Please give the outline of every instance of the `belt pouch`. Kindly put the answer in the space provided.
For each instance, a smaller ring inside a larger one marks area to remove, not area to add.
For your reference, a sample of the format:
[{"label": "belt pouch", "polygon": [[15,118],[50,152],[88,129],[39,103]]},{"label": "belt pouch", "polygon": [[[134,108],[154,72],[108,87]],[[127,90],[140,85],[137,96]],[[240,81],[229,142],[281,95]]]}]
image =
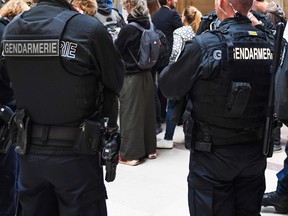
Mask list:
[{"label": "belt pouch", "polygon": [[98,152],[99,148],[99,143],[102,139],[102,126],[101,122],[96,120],[86,119],[83,124],[84,125],[81,125],[79,134],[74,145],[74,150],[76,153],[85,154],[95,154]]},{"label": "belt pouch", "polygon": [[15,151],[20,154],[25,154],[27,151],[27,146],[29,141],[30,129],[30,118],[26,113],[25,109],[18,109],[20,110],[16,110],[15,122],[17,127],[17,135]]},{"label": "belt pouch", "polygon": [[251,87],[249,83],[241,82],[232,82],[232,87],[228,100],[228,112],[231,114],[243,114],[243,113],[245,110],[249,101],[251,92]]}]

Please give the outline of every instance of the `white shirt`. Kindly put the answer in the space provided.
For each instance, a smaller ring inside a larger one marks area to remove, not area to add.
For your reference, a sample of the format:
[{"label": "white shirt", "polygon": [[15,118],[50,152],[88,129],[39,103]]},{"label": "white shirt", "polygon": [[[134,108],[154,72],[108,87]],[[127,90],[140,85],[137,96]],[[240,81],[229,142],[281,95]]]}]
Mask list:
[{"label": "white shirt", "polygon": [[186,41],[190,40],[195,36],[195,32],[194,32],[192,27],[190,26],[183,26],[173,31],[173,45],[172,52],[170,58],[170,63],[176,62],[180,54],[184,47]]}]

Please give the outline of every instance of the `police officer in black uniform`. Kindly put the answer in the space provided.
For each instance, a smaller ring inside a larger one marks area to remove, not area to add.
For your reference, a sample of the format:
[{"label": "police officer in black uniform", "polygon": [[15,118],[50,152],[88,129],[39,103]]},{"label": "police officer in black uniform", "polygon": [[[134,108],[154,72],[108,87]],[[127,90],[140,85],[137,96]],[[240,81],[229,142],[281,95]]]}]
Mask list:
[{"label": "police officer in black uniform", "polygon": [[[16,187],[17,165],[17,156],[13,146],[9,142],[9,138],[8,123],[11,116],[13,114],[11,108],[15,108],[14,94],[9,84],[9,78],[6,76],[2,76],[0,83],[0,138],[0,192],[0,216],[14,216],[16,211]],[[1,39],[5,26],[9,23],[9,19],[6,17],[2,17],[0,20],[0,37]],[[11,110],[11,113],[7,115],[6,109]],[[0,62],[0,67],[4,66]],[[6,106],[9,105],[10,107]]]},{"label": "police officer in black uniform", "polygon": [[[101,136],[105,129],[101,112],[101,107],[105,100],[102,92],[109,91],[118,94],[123,84],[124,68],[120,55],[115,49],[111,37],[104,26],[92,17],[76,13],[72,5],[64,0],[41,0],[30,10],[23,13],[12,21],[6,28],[3,35],[3,55],[15,95],[17,109],[11,130],[17,134],[16,151],[20,154],[19,163],[19,175],[18,179],[19,195],[21,209],[17,214],[23,216],[68,215],[103,216],[107,215],[106,204],[106,191],[103,179],[103,173],[98,154],[101,144]],[[3,75],[7,70],[1,70]]]},{"label": "police officer in black uniform", "polygon": [[[262,152],[263,145],[262,140],[264,130],[268,100],[270,81],[269,69],[271,64],[274,39],[272,33],[268,32],[260,25],[252,26],[247,14],[254,0],[215,0],[215,7],[217,15],[221,22],[219,28],[213,31],[209,31],[192,39],[192,41],[186,45],[182,54],[177,62],[166,67],[160,76],[159,84],[161,90],[167,98],[179,100],[188,94],[189,100],[186,110],[184,128],[186,146],[191,149],[188,182],[188,195],[190,215],[197,216],[220,216],[227,215],[256,216],[260,215],[261,202],[265,187],[265,178],[264,173],[266,166],[266,157]],[[188,108],[190,108],[190,115],[187,116]]]}]

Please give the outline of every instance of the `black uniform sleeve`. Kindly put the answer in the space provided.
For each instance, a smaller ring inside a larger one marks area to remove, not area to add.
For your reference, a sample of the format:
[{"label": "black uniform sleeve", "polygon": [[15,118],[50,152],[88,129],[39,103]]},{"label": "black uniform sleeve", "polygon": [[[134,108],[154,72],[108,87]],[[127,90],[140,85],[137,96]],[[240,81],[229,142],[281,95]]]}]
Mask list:
[{"label": "black uniform sleeve", "polygon": [[123,84],[125,69],[123,62],[119,53],[116,49],[112,41],[112,38],[103,25],[99,25],[97,31],[97,36],[96,34],[97,39],[94,45],[95,47],[94,52],[98,67],[101,73],[102,85],[103,83],[104,87],[117,94],[119,94]]},{"label": "black uniform sleeve", "polygon": [[[0,64],[0,105],[5,104],[7,104],[14,100],[14,94],[10,84],[10,80],[8,75],[6,66],[5,65],[5,60],[2,55],[1,57]],[[1,48],[1,52],[2,54],[2,50]]]},{"label": "black uniform sleeve", "polygon": [[[5,62],[5,58],[1,55],[0,62],[0,105],[3,104],[7,104],[14,100],[14,94],[10,84],[10,80],[8,74]],[[4,28],[8,22],[5,18],[1,18],[0,31],[0,40],[2,37]],[[2,52],[2,45],[1,47],[1,54]],[[5,25],[4,23],[5,21]]]},{"label": "black uniform sleeve", "polygon": [[171,64],[164,68],[160,75],[159,80],[159,86],[163,94],[166,98],[175,100],[179,100],[189,92],[192,87],[193,83],[197,77],[198,73],[201,69],[201,62],[202,60],[200,48],[196,40],[192,39],[191,41],[186,43],[185,47],[179,58],[175,63]]}]

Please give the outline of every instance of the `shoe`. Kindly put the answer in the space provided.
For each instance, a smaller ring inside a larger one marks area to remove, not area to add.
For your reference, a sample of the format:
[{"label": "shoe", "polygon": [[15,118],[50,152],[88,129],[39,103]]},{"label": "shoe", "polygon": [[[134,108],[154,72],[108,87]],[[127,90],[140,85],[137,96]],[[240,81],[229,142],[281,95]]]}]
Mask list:
[{"label": "shoe", "polygon": [[173,147],[173,140],[168,140],[162,139],[159,141],[157,141],[157,148],[170,149],[174,148]]},{"label": "shoe", "polygon": [[157,154],[156,153],[152,153],[148,155],[148,158],[151,159],[156,159],[157,158]]},{"label": "shoe", "polygon": [[265,193],[263,196],[262,202],[262,206],[266,207],[267,206],[274,206],[274,207],[277,213],[284,214],[288,213],[288,195],[280,195],[275,191],[273,192]]},{"label": "shoe", "polygon": [[135,166],[140,164],[140,162],[137,158],[137,160],[125,160],[120,157],[122,156],[119,156],[119,163],[132,166]]},{"label": "shoe", "polygon": [[278,144],[274,144],[273,149],[274,152],[281,152],[282,150],[281,144],[280,143]]}]

